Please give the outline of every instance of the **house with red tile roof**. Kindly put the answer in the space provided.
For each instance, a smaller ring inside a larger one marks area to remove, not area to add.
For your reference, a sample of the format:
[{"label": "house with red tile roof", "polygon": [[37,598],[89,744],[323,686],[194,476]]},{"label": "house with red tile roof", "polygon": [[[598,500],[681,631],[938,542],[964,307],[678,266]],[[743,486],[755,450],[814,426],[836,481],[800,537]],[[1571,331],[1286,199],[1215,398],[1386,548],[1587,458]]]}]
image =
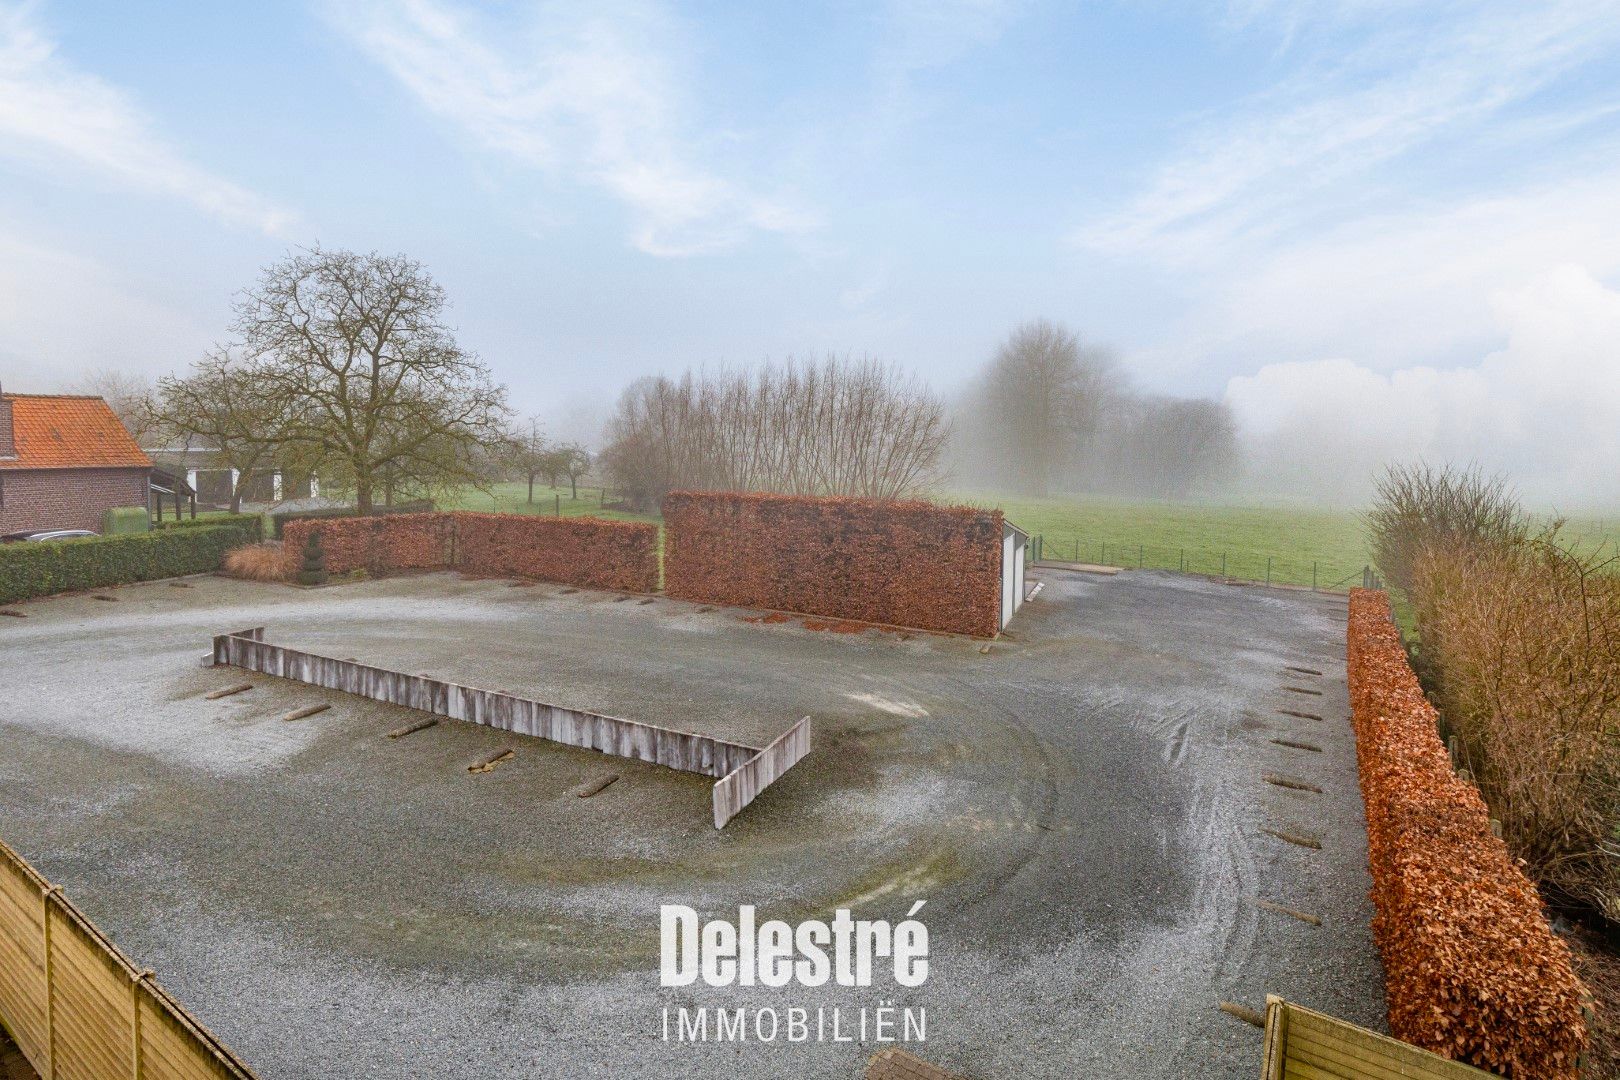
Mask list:
[{"label": "house with red tile roof", "polygon": [[0,535],[36,529],[63,528],[102,530],[104,512],[115,507],[148,507],[151,461],[102,397],[0,393]]}]

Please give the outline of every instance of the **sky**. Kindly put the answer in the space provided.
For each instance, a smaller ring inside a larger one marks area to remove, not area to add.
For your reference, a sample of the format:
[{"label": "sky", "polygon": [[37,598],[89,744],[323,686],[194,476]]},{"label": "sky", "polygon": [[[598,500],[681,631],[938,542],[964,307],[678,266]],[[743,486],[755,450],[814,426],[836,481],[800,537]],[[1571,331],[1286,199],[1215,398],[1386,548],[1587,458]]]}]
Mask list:
[{"label": "sky", "polygon": [[919,372],[945,393],[960,387],[1018,321],[1046,316],[1113,350],[1144,391],[1223,396],[1239,418],[1257,486],[1283,494],[1353,497],[1386,457],[1479,458],[1543,500],[1620,504],[1620,0],[1369,0],[1051,3],[962,0],[771,4],[352,2],[130,4],[0,0],[0,385],[52,391],[105,368],[154,375],[183,368],[225,335],[234,295],[289,248],[311,244],[411,254],[447,288],[459,337],[509,386],[515,407],[563,437],[590,436],[621,386],[636,375],[828,353],[869,354]]}]

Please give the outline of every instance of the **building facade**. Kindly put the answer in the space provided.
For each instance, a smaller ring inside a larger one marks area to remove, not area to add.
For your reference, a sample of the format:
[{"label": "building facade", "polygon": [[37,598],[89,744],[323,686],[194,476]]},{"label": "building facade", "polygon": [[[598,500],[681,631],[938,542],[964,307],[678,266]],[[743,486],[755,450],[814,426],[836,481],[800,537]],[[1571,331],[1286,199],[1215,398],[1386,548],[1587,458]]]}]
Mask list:
[{"label": "building facade", "polygon": [[97,397],[0,393],[0,535],[33,530],[60,528],[102,530],[105,511],[117,507],[147,507],[151,463],[104,400]]}]

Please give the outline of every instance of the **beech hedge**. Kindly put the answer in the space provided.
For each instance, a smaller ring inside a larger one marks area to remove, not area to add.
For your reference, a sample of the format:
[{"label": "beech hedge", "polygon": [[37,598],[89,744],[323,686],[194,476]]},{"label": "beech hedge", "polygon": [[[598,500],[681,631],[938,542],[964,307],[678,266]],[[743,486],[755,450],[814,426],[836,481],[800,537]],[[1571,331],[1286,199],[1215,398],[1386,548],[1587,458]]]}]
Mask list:
[{"label": "beech hedge", "polygon": [[530,578],[593,587],[650,593],[658,587],[657,527],[650,524],[607,521],[591,518],[556,518],[464,512],[431,513],[289,521],[283,528],[283,542],[289,566],[294,565],[311,531],[320,531],[329,574],[342,574],[361,569],[374,574],[413,569],[459,568],[467,572]]},{"label": "beech hedge", "polygon": [[1353,590],[1349,605],[1348,670],[1361,785],[1365,803],[1375,916],[1372,928],[1384,962],[1390,1030],[1398,1039],[1510,1077],[1574,1080],[1587,1035],[1582,1009],[1586,991],[1573,971],[1569,947],[1550,931],[1539,894],[1490,827],[1489,811],[1475,786],[1457,777],[1437,730],[1438,717],[1409,665],[1382,591]]},{"label": "beech hedge", "polygon": [[0,604],[68,591],[96,588],[218,570],[225,552],[250,540],[250,532],[234,524],[56,541],[24,541],[0,545]]},{"label": "beech hedge", "polygon": [[993,638],[999,630],[1003,517],[1002,512],[920,502],[752,494],[679,492],[665,498],[665,587],[669,595],[703,603],[771,609]]}]

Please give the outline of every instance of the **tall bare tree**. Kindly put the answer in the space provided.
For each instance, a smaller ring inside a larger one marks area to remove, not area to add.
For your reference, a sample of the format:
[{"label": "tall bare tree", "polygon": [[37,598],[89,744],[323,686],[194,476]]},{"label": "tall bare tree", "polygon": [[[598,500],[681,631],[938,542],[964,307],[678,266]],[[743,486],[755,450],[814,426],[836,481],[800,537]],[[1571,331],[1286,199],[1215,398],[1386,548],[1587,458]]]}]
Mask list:
[{"label": "tall bare tree", "polygon": [[989,456],[993,471],[1024,494],[1047,496],[1061,477],[1092,450],[1100,419],[1118,390],[1118,377],[1106,351],[1083,347],[1077,335],[1058,324],[1040,318],[1018,326],[1004,342],[981,377],[968,410],[977,433],[975,451]]},{"label": "tall bare tree", "polygon": [[494,382],[486,365],[458,345],[444,318],[447,297],[419,263],[405,256],[314,248],[296,251],[267,269],[237,305],[233,329],[244,368],[259,392],[285,409],[284,442],[303,456],[320,461],[322,478],[353,489],[359,511],[369,512],[379,491],[390,497],[396,490],[429,491],[481,480],[479,448],[500,440],[507,416],[505,388]]}]

